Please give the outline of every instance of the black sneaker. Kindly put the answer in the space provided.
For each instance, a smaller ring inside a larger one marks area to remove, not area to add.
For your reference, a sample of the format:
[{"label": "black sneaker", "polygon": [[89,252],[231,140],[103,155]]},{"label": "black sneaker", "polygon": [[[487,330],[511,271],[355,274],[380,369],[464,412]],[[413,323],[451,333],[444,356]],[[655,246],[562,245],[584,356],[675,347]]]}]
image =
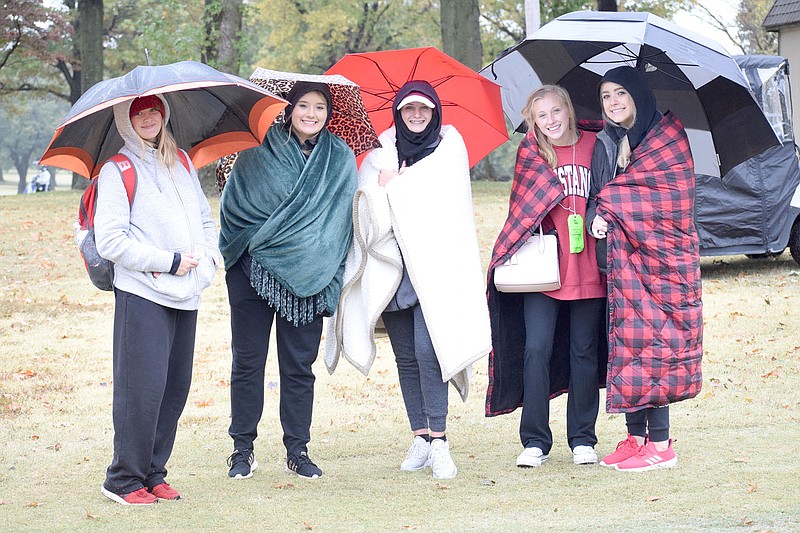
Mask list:
[{"label": "black sneaker", "polygon": [[295,472],[298,476],[310,479],[314,479],[322,477],[322,470],[313,463],[305,451],[295,455],[288,455],[286,467],[287,472]]},{"label": "black sneaker", "polygon": [[227,463],[230,468],[228,475],[230,478],[237,479],[246,479],[251,477],[253,471],[257,468],[258,464],[254,457],[254,453],[252,449],[245,449],[241,450],[235,450],[227,460]]}]

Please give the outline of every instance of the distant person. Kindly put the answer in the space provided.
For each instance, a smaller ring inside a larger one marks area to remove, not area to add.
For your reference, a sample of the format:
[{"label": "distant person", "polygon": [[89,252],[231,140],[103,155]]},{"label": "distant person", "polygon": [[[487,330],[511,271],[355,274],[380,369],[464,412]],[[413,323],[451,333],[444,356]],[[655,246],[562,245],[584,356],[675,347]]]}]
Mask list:
[{"label": "distant person", "polygon": [[114,454],[101,490],[105,496],[122,505],[148,505],[160,499],[177,500],[182,494],[166,482],[166,464],[172,452],[179,420],[188,396],[191,382],[197,317],[201,290],[210,285],[221,257],[217,247],[217,231],[210,207],[190,161],[188,172],[179,159],[175,142],[166,125],[170,119],[170,110],[165,100],[158,96],[146,96],[114,105],[113,111],[116,127],[125,144],[119,153],[127,156],[137,172],[136,200],[130,204],[117,163],[107,161],[100,170],[95,221],[95,236],[98,253],[115,264],[114,286],[115,300],[113,352],[113,398]]},{"label": "distant person", "polygon": [[[522,405],[519,432],[523,450],[516,459],[517,467],[538,467],[548,460],[553,442],[550,426],[550,398],[567,391],[567,440],[574,464],[597,464],[595,426],[599,408],[599,368],[604,366],[606,349],[601,343],[604,321],[606,281],[597,268],[593,238],[586,233],[583,223],[589,191],[591,159],[596,137],[595,132],[579,129],[569,94],[561,86],[543,85],[530,95],[522,112],[529,130],[519,146],[507,220],[495,244],[489,269],[488,291],[494,349],[490,359],[490,385],[487,391],[487,415],[507,413]],[[544,232],[557,232],[561,287],[553,292],[501,293],[494,288],[493,271],[509,259],[541,225]],[[571,230],[571,225],[577,228],[578,236]]]},{"label": "distant person", "polygon": [[694,221],[695,175],[687,135],[680,121],[670,113],[663,115],[656,109],[656,99],[643,74],[633,67],[623,66],[608,71],[599,83],[599,97],[606,125],[598,137],[592,160],[592,183],[586,221],[587,227],[598,240],[598,263],[608,274],[609,364],[607,378],[607,412],[625,412],[628,435],[600,464],[622,471],[643,471],[674,466],[677,462],[669,430],[669,404],[697,396],[702,386],[701,368],[703,327],[698,238]]},{"label": "distant person", "polygon": [[240,152],[222,193],[220,213],[221,225],[220,246],[225,262],[232,331],[231,411],[230,433],[234,449],[228,460],[230,479],[248,479],[258,465],[253,451],[264,404],[265,367],[272,325],[276,330],[280,396],[280,418],[286,455],[286,469],[304,478],[315,479],[324,475],[308,454],[313,407],[315,376],[311,367],[316,360],[322,332],[323,317],[333,315],[339,300],[345,259],[352,236],[352,201],[358,180],[354,154],[343,140],[325,128],[332,114],[331,94],[327,84],[297,81],[286,98],[285,123],[273,125],[260,146]]}]

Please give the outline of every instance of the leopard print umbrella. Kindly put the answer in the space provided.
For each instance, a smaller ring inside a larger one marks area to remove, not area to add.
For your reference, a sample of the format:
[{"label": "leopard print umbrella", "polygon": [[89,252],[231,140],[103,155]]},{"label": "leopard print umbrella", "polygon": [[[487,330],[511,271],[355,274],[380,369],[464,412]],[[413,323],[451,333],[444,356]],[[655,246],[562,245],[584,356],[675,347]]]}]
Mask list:
[{"label": "leopard print umbrella", "polygon": [[[281,97],[285,97],[297,81],[319,82],[327,84],[330,90],[333,108],[330,121],[327,126],[328,130],[342,138],[353,151],[356,156],[380,146],[377,135],[368,116],[361,97],[359,86],[340,75],[312,75],[278,71],[261,68],[257,68],[249,79],[254,83]],[[217,188],[221,193],[237,155],[233,154],[219,160],[216,170]],[[284,122],[285,118],[282,113],[276,118],[276,122]]]}]

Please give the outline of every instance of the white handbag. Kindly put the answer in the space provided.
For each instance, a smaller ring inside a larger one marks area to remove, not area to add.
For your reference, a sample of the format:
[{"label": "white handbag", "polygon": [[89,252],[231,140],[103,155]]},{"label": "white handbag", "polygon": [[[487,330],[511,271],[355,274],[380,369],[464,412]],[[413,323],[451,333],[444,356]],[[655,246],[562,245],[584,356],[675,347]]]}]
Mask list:
[{"label": "white handbag", "polygon": [[494,281],[496,289],[501,292],[516,293],[550,291],[559,289],[561,285],[558,257],[558,241],[555,235],[544,235],[540,225],[538,233],[534,234],[519,248],[515,254],[502,265],[495,268],[494,275]]}]

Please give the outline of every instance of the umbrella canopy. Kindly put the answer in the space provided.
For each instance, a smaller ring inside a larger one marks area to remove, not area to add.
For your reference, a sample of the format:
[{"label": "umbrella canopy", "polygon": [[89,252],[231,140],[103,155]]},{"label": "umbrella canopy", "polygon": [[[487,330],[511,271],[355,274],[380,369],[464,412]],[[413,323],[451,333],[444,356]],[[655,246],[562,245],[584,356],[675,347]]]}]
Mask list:
[{"label": "umbrella canopy", "polygon": [[195,167],[199,168],[233,152],[259,145],[272,122],[287,103],[268,91],[242,78],[220,72],[206,65],[191,60],[163,66],[140,66],[123,76],[99,82],[82,95],[59,126],[47,149],[41,158],[41,164],[55,166],[76,172],[90,179],[97,176],[104,162],[119,151],[124,144],[114,123],[113,108],[115,104],[141,96],[159,94],[164,96],[170,108],[170,120],[168,125],[179,147],[187,151]]},{"label": "umbrella canopy", "polygon": [[261,68],[257,68],[249,79],[254,83],[280,96],[285,98],[297,81],[304,81],[322,83],[326,84],[330,89],[333,107],[331,117],[327,126],[328,130],[342,138],[354,152],[357,156],[368,151],[373,148],[380,147],[380,143],[365,108],[358,85],[343,76],[337,75],[313,75],[298,73],[284,72]]},{"label": "umbrella canopy", "polygon": [[442,103],[442,124],[453,124],[464,138],[468,153],[470,166],[474,165],[500,144],[509,140],[504,119],[499,86],[434,47],[421,48],[352,54],[347,54],[328,70],[326,74],[341,74],[360,86],[363,100],[372,123],[377,131],[381,132],[389,128],[393,122],[392,103],[397,92],[407,81],[422,80],[429,82],[435,89]]},{"label": "umbrella canopy", "polygon": [[579,118],[596,119],[601,117],[597,84],[606,71],[622,65],[636,67],[643,71],[655,94],[659,111],[672,111],[687,128],[697,173],[720,176],[738,164],[779,142],[750,91],[748,82],[734,59],[716,42],[646,12],[573,12],[551,21],[482,70],[481,74],[501,84],[504,112],[518,130],[525,129],[521,111],[529,94],[543,84],[559,84],[569,91]]}]

